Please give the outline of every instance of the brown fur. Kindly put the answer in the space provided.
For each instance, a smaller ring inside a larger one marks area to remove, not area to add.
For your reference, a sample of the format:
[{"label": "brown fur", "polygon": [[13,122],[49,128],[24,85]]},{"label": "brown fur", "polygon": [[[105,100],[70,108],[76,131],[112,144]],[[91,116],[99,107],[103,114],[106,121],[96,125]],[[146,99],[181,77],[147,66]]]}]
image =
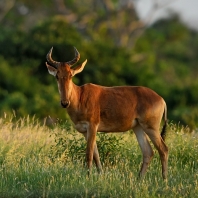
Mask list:
[{"label": "brown fur", "polygon": [[[143,162],[140,171],[140,176],[144,175],[154,153],[147,138],[149,137],[159,153],[162,165],[162,175],[165,180],[167,176],[168,149],[164,141],[166,122],[166,104],[162,97],[149,88],[138,86],[126,86],[108,87],[92,84],[86,84],[79,87],[72,82],[72,77],[76,74],[82,71],[85,65],[85,62],[77,66],[77,69],[72,69],[68,63],[56,63],[56,67],[55,69],[52,62],[50,63],[51,54],[49,54],[48,61],[51,66],[46,63],[48,69],[51,74],[56,76],[60,93],[62,106],[67,108],[67,111],[77,130],[84,135],[87,141],[87,146],[86,155],[88,168],[91,169],[93,158],[99,171],[103,171],[101,165],[97,148],[96,139],[96,135],[97,131],[104,132],[122,132],[133,129],[143,154]],[[160,123],[164,113],[164,120],[165,124],[162,131],[162,138],[159,131]]]}]

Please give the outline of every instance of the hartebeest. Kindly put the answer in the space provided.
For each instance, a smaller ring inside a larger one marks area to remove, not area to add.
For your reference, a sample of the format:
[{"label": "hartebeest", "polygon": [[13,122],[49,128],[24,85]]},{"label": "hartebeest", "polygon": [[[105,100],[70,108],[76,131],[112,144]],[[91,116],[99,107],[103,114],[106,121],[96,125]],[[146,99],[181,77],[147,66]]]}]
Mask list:
[{"label": "hartebeest", "polygon": [[[82,64],[75,67],[70,67],[73,65],[80,59],[80,54],[75,47],[75,57],[73,60],[66,62],[58,62],[53,60],[51,56],[53,47],[46,56],[47,60],[46,65],[50,74],[56,77],[61,100],[61,104],[63,108],[67,108],[67,111],[77,130],[85,136],[87,143],[86,154],[88,169],[89,171],[91,168],[93,159],[94,159],[96,166],[99,171],[102,171],[102,169],[96,142],[96,135],[97,131],[102,132],[124,132],[131,129],[133,130],[136,136],[143,155],[143,162],[139,173],[140,177],[144,175],[149,164],[154,154],[154,153],[147,137],[149,137],[159,153],[162,165],[162,175],[165,180],[167,175],[168,148],[165,143],[164,139],[167,120],[167,109],[165,101],[154,91],[148,88],[140,86],[126,86],[106,87],[89,83],[81,86],[75,85],[72,81],[72,77],[82,71],[87,61],[86,59]],[[161,134],[159,133],[160,123],[163,117],[164,119],[164,123]]]}]

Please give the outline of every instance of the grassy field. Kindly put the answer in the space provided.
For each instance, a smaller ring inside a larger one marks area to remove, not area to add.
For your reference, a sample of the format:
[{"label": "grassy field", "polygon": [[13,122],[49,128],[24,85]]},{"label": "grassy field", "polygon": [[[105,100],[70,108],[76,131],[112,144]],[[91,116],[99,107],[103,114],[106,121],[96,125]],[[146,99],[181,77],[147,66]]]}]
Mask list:
[{"label": "grassy field", "polygon": [[102,161],[104,166],[104,174],[98,175],[95,167],[92,174],[89,179],[86,174],[84,155],[85,142],[81,136],[70,127],[68,123],[60,123],[51,128],[41,124],[34,119],[25,118],[13,121],[15,118],[7,118],[5,117],[0,119],[0,198],[13,197],[19,198],[26,197],[72,197],[120,197],[124,198],[157,197],[183,197],[193,197],[194,198],[198,196],[198,133],[189,134],[185,132],[189,129],[170,124],[168,128],[167,143],[170,152],[169,159],[169,175],[167,183],[163,181],[161,175],[161,166],[158,155],[155,149],[155,156],[150,165],[148,172],[143,180],[137,180],[138,171],[142,160],[141,153],[134,134],[130,132],[113,135],[110,134],[106,135],[102,134],[98,136],[98,143]]}]

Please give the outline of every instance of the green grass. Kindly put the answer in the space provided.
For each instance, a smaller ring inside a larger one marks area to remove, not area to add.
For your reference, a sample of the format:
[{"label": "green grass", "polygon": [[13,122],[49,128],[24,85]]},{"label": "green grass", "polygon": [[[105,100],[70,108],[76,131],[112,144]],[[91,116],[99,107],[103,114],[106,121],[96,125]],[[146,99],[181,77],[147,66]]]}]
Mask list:
[{"label": "green grass", "polygon": [[66,124],[60,124],[55,126],[51,129],[41,124],[35,120],[30,120],[28,117],[15,121],[11,118],[0,118],[0,197],[14,197],[18,198],[25,197],[98,197],[131,197],[135,198],[144,197],[165,197],[197,197],[198,193],[198,133],[186,133],[187,129],[176,125],[170,124],[168,129],[167,144],[169,147],[169,174],[167,183],[163,181],[161,175],[161,166],[157,152],[155,151],[155,155],[143,180],[137,180],[137,176],[142,159],[141,153],[135,137],[131,131],[124,134],[106,135],[102,134],[98,136],[98,141],[102,141],[99,148],[104,167],[104,174],[98,175],[94,167],[91,175],[89,179],[86,173],[84,157],[84,153],[85,143],[80,134],[76,132]]}]

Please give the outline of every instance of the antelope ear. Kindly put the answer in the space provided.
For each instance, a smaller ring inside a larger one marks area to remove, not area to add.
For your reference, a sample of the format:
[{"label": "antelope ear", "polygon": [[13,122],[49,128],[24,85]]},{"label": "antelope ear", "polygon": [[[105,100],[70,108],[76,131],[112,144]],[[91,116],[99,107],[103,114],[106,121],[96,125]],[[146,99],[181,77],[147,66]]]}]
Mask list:
[{"label": "antelope ear", "polygon": [[76,68],[72,69],[72,76],[73,76],[81,72],[84,68],[87,62],[87,58],[83,63],[77,66]]},{"label": "antelope ear", "polygon": [[57,68],[56,70],[55,68],[51,66],[46,62],[46,65],[48,69],[49,74],[54,75],[52,76],[56,76],[57,72]]}]

